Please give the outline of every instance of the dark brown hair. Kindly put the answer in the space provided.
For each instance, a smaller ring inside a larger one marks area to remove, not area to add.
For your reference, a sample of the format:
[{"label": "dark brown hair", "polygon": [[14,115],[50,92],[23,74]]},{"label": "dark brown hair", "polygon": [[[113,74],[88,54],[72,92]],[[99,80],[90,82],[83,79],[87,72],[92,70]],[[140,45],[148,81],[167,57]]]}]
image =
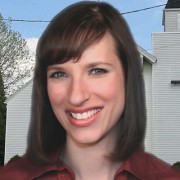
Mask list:
[{"label": "dark brown hair", "polygon": [[26,155],[32,160],[37,163],[42,164],[49,162],[48,156],[58,148],[63,146],[66,140],[66,133],[64,129],[58,121],[53,112],[48,98],[47,87],[47,66],[58,63],[63,63],[73,58],[78,59],[87,47],[88,47],[102,38],[105,34],[107,32],[111,34],[114,40],[119,58],[123,66],[125,74],[126,88],[125,106],[123,114],[119,121],[120,125],[118,141],[115,149],[111,156],[111,160],[125,160],[137,149],[143,145],[144,139],[146,121],[144,87],[138,51],[135,44],[128,26],[123,18],[117,10],[107,3],[101,2],[86,1],[82,2],[76,3],[66,8],[54,17],[40,38],[37,49],[36,58],[36,64],[34,76],[33,87],[32,104],[31,121],[29,133],[28,146]]}]

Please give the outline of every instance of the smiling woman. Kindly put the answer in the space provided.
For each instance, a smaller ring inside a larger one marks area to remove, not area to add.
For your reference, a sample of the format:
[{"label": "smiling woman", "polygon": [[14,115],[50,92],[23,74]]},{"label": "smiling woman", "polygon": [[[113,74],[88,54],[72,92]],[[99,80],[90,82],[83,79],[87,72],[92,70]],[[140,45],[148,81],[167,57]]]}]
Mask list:
[{"label": "smiling woman", "polygon": [[36,56],[36,65],[33,84],[32,109],[27,152],[22,158],[7,165],[0,173],[4,179],[13,179],[15,176],[19,179],[55,179],[66,180],[70,179],[83,180],[101,179],[105,180],[116,179],[153,179],[168,180],[180,178],[180,173],[152,155],[143,151],[146,120],[144,90],[144,86],[139,56],[136,46],[126,23],[118,11],[107,3],[87,1],[71,5],[55,16],[41,37],[38,44]]},{"label": "smiling woman", "polygon": [[47,83],[48,95],[51,105],[56,116],[61,125],[63,126],[66,131],[66,145],[68,149],[73,149],[69,143],[69,138],[73,138],[74,141],[79,144],[84,143],[90,145],[97,142],[101,139],[104,139],[104,144],[110,144],[113,139],[117,139],[118,135],[116,126],[123,112],[125,100],[125,89],[123,69],[119,58],[116,53],[114,42],[111,35],[107,32],[100,40],[89,47],[84,51],[78,61],[70,60],[66,63],[53,65],[49,66],[47,73],[48,79]]}]

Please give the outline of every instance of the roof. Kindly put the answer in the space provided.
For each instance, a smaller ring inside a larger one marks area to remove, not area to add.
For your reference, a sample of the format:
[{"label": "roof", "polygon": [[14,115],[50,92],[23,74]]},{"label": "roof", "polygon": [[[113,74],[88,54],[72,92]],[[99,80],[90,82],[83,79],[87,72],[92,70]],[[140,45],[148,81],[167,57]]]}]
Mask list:
[{"label": "roof", "polygon": [[141,47],[142,46],[137,45],[137,48],[140,54],[143,55],[144,58],[151,63],[155,63],[157,60],[157,58],[151,54]]},{"label": "roof", "polygon": [[178,8],[180,8],[180,0],[168,0],[167,4],[166,5],[165,9]]},{"label": "roof", "polygon": [[10,100],[11,102],[11,98],[12,99],[24,89],[28,86],[32,84],[33,83],[33,79],[31,79],[26,83],[24,84],[26,85],[24,85],[13,94],[9,96],[6,100],[6,102],[7,104]]}]

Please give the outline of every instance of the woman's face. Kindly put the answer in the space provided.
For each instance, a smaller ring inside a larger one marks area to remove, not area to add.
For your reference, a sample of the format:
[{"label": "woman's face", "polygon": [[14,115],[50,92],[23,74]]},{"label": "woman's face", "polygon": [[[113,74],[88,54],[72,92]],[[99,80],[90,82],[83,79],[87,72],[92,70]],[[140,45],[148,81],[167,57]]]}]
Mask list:
[{"label": "woman's face", "polygon": [[98,142],[103,139],[116,139],[118,131],[116,126],[123,112],[125,101],[125,83],[123,69],[119,58],[116,54],[115,46],[111,35],[107,33],[102,39],[85,50],[80,58],[76,63],[73,59],[63,64],[57,64],[48,67],[47,75],[48,79],[48,95],[54,112],[57,118],[66,131],[67,136],[67,140],[70,139],[80,144],[90,144]]}]

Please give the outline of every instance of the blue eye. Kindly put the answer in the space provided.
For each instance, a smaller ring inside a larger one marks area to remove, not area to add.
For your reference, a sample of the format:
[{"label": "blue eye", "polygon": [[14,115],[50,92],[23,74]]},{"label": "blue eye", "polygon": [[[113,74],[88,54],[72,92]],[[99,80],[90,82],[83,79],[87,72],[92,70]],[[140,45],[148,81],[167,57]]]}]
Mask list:
[{"label": "blue eye", "polygon": [[100,75],[104,74],[108,72],[106,69],[100,68],[95,68],[91,70],[90,69],[90,74],[99,75]]},{"label": "blue eye", "polygon": [[67,74],[64,72],[54,72],[49,76],[52,78],[58,78],[67,77]]}]

